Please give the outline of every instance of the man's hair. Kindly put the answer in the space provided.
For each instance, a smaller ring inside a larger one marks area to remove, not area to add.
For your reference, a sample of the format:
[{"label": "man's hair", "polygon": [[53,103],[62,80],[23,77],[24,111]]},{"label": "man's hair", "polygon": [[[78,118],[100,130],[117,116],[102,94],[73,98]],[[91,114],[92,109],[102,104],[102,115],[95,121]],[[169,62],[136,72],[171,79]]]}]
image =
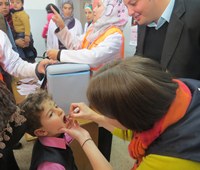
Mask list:
[{"label": "man's hair", "polygon": [[173,82],[172,77],[170,73],[164,71],[159,64],[152,60],[147,58],[139,57],[135,57],[128,58],[123,61],[116,61],[106,65],[97,72],[92,78],[87,91],[87,94],[90,105],[92,108],[108,117],[116,119],[123,125],[128,128],[132,130],[140,132],[152,128],[153,124],[157,121],[167,112],[170,106],[176,95],[177,83]]},{"label": "man's hair", "polygon": [[44,110],[44,102],[52,99],[50,95],[48,95],[47,91],[43,90],[40,90],[35,93],[28,95],[27,97],[20,105],[22,111],[24,116],[26,117],[27,121],[27,133],[32,134],[30,135],[35,136],[34,131],[42,126],[41,123],[40,118],[41,120],[41,114]]},{"label": "man's hair", "polygon": [[6,128],[7,124],[10,119],[11,116],[17,109],[16,103],[13,95],[8,89],[5,84],[5,83],[0,80],[0,131],[1,133],[3,129]]}]

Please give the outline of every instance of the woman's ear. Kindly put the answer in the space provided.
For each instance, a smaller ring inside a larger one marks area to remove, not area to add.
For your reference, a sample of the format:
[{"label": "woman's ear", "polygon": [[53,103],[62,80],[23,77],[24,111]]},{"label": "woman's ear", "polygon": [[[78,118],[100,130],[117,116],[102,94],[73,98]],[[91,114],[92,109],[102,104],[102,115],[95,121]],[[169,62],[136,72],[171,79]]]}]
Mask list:
[{"label": "woman's ear", "polygon": [[47,136],[48,132],[40,128],[38,130],[37,128],[34,132],[35,136],[39,136],[37,137],[42,136]]}]

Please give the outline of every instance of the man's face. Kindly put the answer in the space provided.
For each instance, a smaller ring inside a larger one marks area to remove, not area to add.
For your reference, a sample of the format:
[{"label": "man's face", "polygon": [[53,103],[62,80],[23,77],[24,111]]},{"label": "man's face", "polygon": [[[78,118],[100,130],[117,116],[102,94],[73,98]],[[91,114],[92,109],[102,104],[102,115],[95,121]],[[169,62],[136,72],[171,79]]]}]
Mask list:
[{"label": "man's face", "polygon": [[9,4],[8,0],[0,0],[0,14],[4,15],[4,16],[8,15],[9,11]]},{"label": "man's face", "polygon": [[[125,5],[126,5],[128,9],[128,12],[129,16],[132,16],[139,26],[140,25],[148,24],[159,19],[161,17],[158,15],[157,6],[158,8],[157,0],[123,0]],[[162,0],[158,0],[160,1]]]}]

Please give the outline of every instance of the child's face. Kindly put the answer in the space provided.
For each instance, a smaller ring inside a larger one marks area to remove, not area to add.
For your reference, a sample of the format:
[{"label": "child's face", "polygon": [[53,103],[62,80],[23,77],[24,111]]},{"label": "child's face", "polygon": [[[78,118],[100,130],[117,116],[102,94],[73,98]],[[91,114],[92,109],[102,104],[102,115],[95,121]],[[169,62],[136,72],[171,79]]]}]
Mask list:
[{"label": "child's face", "polygon": [[64,4],[62,8],[62,11],[65,17],[69,17],[72,16],[72,12],[73,10],[71,5],[69,4]]},{"label": "child's face", "polygon": [[0,14],[4,15],[4,16],[8,15],[10,9],[9,8],[10,5],[9,4],[8,0],[0,0]]},{"label": "child's face", "polygon": [[87,22],[91,22],[93,19],[93,11],[91,11],[91,10],[86,8],[85,11],[86,18]]},{"label": "child's face", "polygon": [[57,107],[55,103],[53,101],[49,100],[41,104],[44,106],[44,110],[41,114],[41,119],[40,119],[42,126],[40,129],[44,130],[46,134],[45,136],[59,136],[61,134],[60,129],[64,127],[66,128],[66,120],[67,120],[64,112],[61,108]]},{"label": "child's face", "polygon": [[21,0],[13,0],[13,1],[12,5],[14,10],[18,10],[22,8],[23,6],[23,4]]}]

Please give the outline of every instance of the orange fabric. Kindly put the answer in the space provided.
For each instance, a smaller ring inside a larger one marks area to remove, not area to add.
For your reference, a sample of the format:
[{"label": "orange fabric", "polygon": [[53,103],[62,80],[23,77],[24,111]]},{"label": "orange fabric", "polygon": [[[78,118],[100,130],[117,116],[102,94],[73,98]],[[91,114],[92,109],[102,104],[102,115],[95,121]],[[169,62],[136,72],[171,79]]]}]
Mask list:
[{"label": "orange fabric", "polygon": [[[101,35],[90,44],[90,43],[91,42],[87,41],[87,37],[91,32],[91,30],[87,31],[83,41],[82,44],[82,48],[84,48],[91,49],[95,47],[100,43],[105,40],[105,38],[112,34],[116,33],[117,32],[122,35],[122,39],[121,52],[120,51],[121,55],[121,58],[124,58],[124,37],[123,32],[117,27],[113,26],[111,27],[110,27]],[[101,67],[103,66],[101,64],[99,67],[91,68],[92,71],[96,71],[97,70]]]},{"label": "orange fabric", "polygon": [[1,73],[0,74],[0,80],[4,81],[3,80],[3,77]]},{"label": "orange fabric", "polygon": [[178,80],[173,80],[177,82],[179,86],[176,92],[176,96],[168,111],[163,117],[162,119],[155,123],[152,129],[139,133],[135,133],[133,138],[129,145],[129,150],[130,154],[133,158],[137,160],[137,163],[134,165],[133,170],[134,170],[138,167],[142,160],[143,156],[145,156],[145,151],[152,142],[157,138],[171,125],[175,123],[181,119],[186,113],[188,107],[192,99],[190,90],[188,88],[184,83]]}]

